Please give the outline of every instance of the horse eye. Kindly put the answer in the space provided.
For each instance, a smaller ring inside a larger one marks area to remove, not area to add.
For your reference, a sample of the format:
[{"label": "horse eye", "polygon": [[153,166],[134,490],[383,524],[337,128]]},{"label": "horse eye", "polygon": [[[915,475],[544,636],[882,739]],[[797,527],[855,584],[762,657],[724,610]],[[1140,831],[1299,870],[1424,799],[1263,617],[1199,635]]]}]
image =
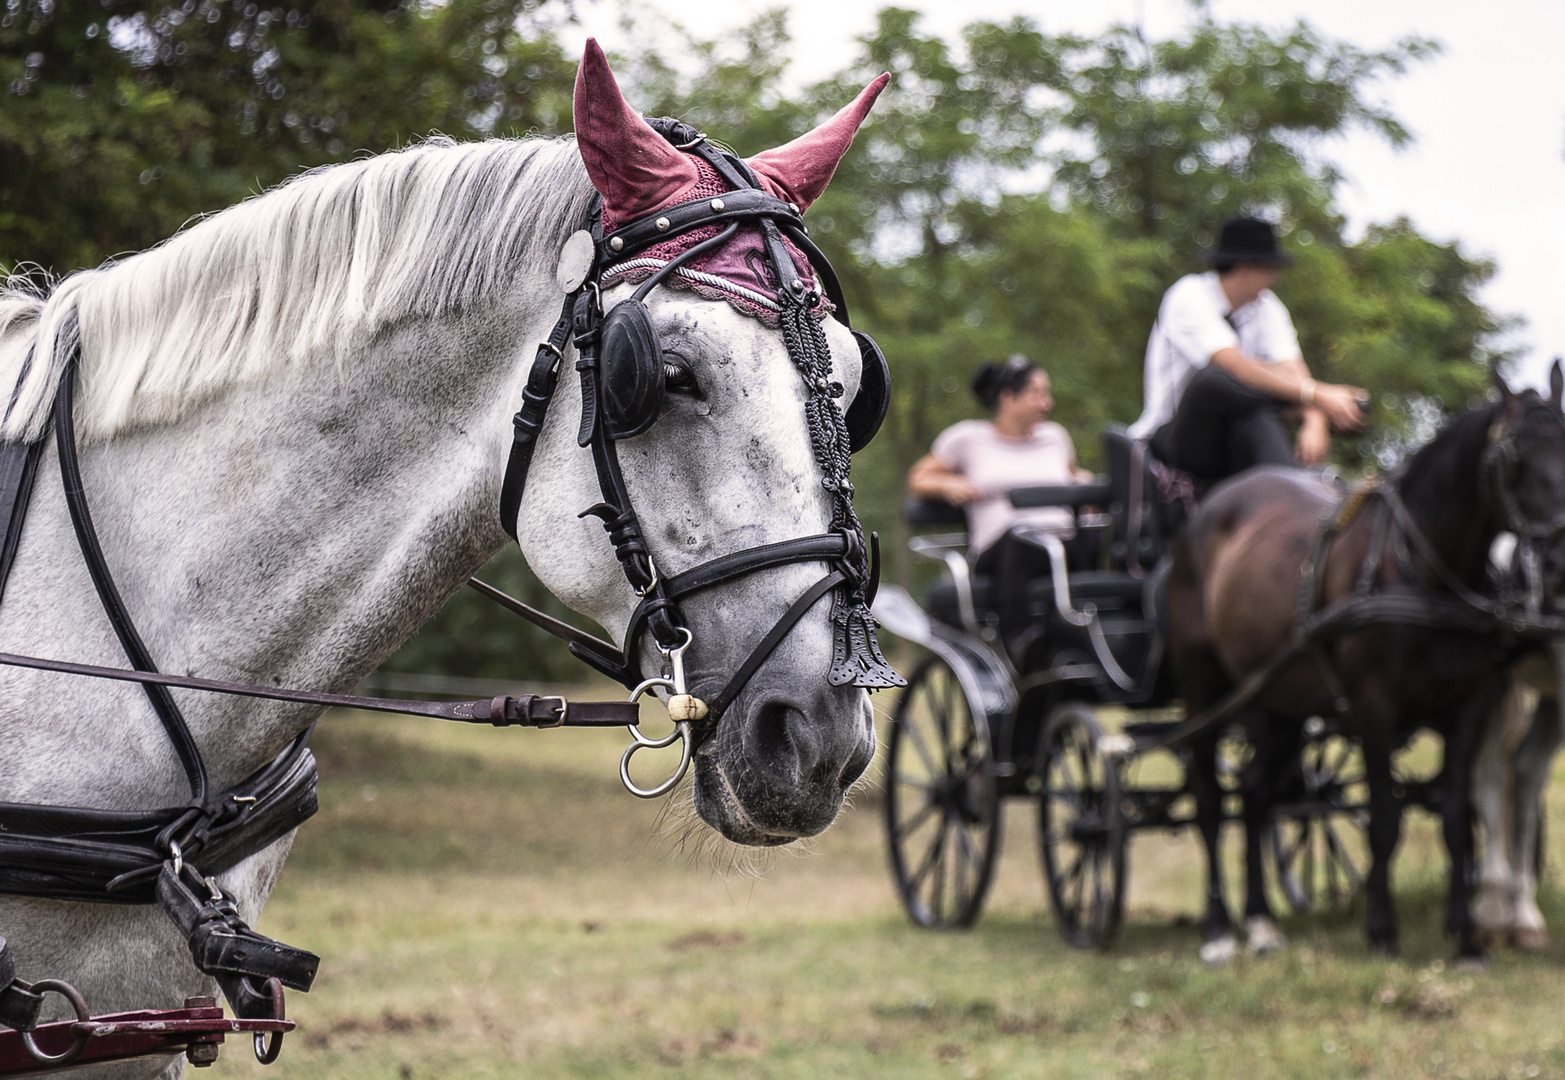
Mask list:
[{"label": "horse eye", "polygon": [[699,399],[703,397],[692,371],[680,360],[665,358],[663,366],[666,392],[681,394]]}]

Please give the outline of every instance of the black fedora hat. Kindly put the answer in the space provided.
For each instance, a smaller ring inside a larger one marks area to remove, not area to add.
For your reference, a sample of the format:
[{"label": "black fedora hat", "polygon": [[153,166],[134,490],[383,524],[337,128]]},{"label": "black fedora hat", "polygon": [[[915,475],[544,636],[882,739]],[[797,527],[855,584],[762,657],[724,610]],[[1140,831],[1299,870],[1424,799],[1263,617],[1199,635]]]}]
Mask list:
[{"label": "black fedora hat", "polygon": [[1216,247],[1204,253],[1205,261],[1214,264],[1243,264],[1285,266],[1293,262],[1292,257],[1279,250],[1272,224],[1258,218],[1242,217],[1229,220],[1223,224]]}]

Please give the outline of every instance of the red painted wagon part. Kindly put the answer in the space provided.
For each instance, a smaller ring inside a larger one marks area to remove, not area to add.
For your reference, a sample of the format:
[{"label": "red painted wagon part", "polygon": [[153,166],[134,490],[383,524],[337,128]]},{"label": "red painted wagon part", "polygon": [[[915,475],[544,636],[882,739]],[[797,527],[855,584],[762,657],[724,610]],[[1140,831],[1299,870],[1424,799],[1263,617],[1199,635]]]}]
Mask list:
[{"label": "red painted wagon part", "polygon": [[[78,1012],[78,1019],[42,1024],[28,1032],[0,1029],[0,1077],[23,1076],[94,1064],[184,1053],[191,1064],[201,1068],[214,1063],[227,1034],[252,1034],[258,1059],[266,1064],[275,1059],[283,1034],[294,1029],[293,1020],[228,1018],[213,997],[187,997],[183,1008],[124,1012],[87,1017],[84,1002],[75,993],[66,995]],[[58,989],[52,982],[33,986],[42,989]]]}]

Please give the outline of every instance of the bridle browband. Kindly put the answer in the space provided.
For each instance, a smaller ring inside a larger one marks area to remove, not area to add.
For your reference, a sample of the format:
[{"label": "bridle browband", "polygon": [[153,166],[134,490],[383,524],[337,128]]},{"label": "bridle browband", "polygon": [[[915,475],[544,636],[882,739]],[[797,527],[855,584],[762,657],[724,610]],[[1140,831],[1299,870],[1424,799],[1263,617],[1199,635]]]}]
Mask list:
[{"label": "bridle browband", "polygon": [[[628,583],[641,599],[626,625],[623,648],[580,633],[562,634],[543,613],[522,612],[546,629],[566,638],[571,653],[631,689],[634,698],[652,688],[663,688],[686,714],[676,717],[676,735],[686,743],[679,773],[651,790],[628,785],[634,793],[649,797],[669,790],[688,766],[691,741],[709,732],[780,642],[818,600],[832,594],[833,659],[826,677],[831,684],[878,688],[906,685],[881,654],[869,608],[879,582],[878,542],[866,536],[854,512],[848,471],[855,439],[848,416],[833,401],[842,388],[831,381],[831,353],[815,313],[824,298],[800,277],[784,237],[807,256],[838,320],[851,329],[844,297],[828,262],[807,235],[799,208],[767,194],[744,161],[708,142],[703,134],[675,120],[649,121],[670,143],[704,161],[734,190],[655,211],[606,234],[602,231],[601,200],[595,200],[582,229],[566,243],[559,273],[567,292],[560,318],[536,354],[513,425],[515,434],[500,494],[500,521],[514,540],[525,481],[570,342],[576,349],[583,404],[578,444],[591,449],[602,500],[582,513],[600,518]],[[806,413],[814,456],[833,507],[832,531],[735,551],[665,579],[656,571],[620,467],[616,442],[646,430],[655,414],[621,418],[605,370],[606,360],[642,379],[663,379],[662,369],[635,350],[656,350],[656,334],[642,304],[648,294],[693,259],[728,242],[742,226],[758,228],[777,289],[784,344],[807,389]],[[678,604],[695,593],[768,568],[821,561],[832,569],[793,603],[709,703],[694,699],[684,684],[682,655],[693,639]],[[601,296],[606,273],[656,244],[713,225],[719,232],[680,252],[638,285],[630,298],[604,313]],[[639,659],[641,638],[649,633],[665,664],[660,677],[644,679]],[[650,742],[636,732],[622,764]],[[874,343],[855,331],[866,360]],[[884,411],[884,398],[876,404],[875,427]]]}]

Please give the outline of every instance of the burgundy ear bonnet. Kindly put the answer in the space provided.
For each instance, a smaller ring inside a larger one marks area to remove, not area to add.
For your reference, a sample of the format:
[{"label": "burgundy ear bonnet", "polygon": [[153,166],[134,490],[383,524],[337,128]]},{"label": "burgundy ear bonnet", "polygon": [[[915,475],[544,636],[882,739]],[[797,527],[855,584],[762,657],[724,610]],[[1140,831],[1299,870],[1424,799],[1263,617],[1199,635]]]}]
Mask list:
[{"label": "burgundy ear bonnet", "polygon": [[[605,233],[669,206],[696,199],[719,196],[732,189],[705,161],[679,150],[649,125],[623,98],[604,54],[594,39],[588,39],[575,86],[574,117],[579,149],[591,181],[602,197],[602,223]],[[746,161],[768,193],[805,210],[825,189],[857,129],[890,77],[882,74],[856,100],[815,129],[782,146],[758,154]],[[695,273],[674,275],[667,284],[728,302],[742,312],[776,326],[777,286],[771,279],[759,231],[747,227],[716,251],[694,258],[686,268]],[[605,271],[605,284],[642,281],[675,255],[717,234],[716,224],[679,235]],[[816,277],[807,257],[790,243],[788,247],[801,277],[813,286]]]}]

